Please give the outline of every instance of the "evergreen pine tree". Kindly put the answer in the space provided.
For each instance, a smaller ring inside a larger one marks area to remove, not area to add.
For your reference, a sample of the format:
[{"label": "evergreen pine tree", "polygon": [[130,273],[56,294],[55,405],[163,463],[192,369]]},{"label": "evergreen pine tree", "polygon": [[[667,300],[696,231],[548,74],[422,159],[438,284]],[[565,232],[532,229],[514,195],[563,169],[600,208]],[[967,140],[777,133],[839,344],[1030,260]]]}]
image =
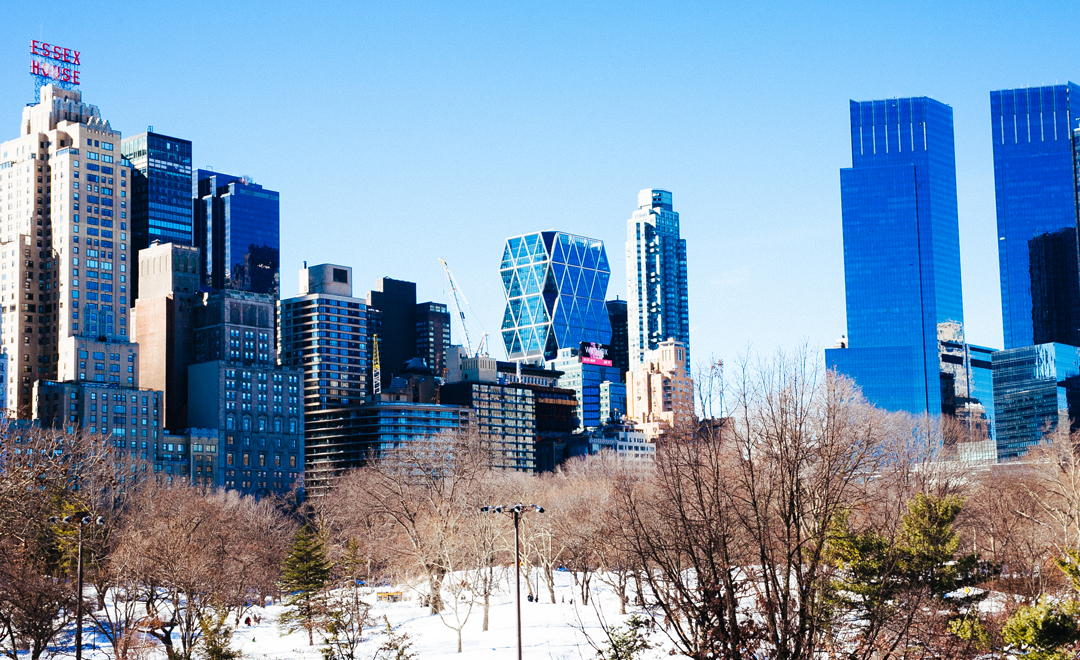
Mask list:
[{"label": "evergreen pine tree", "polygon": [[331,577],[331,566],[323,542],[313,530],[306,526],[298,533],[284,563],[280,585],[285,594],[285,609],[279,618],[279,623],[288,633],[303,629],[309,632],[309,645],[314,645],[313,634],[325,614],[325,591]]},{"label": "evergreen pine tree", "polygon": [[[893,540],[871,529],[856,533],[851,530],[848,516],[841,516],[832,532],[829,545],[830,559],[841,571],[831,586],[835,605],[848,612],[853,620],[859,621],[864,639],[871,643],[880,636],[888,636],[889,623],[899,612],[934,611],[948,618],[948,629],[962,639],[982,643],[985,631],[978,617],[977,603],[988,596],[988,591],[974,588],[995,578],[1001,572],[998,567],[980,559],[976,553],[960,553],[960,538],[953,527],[965,501],[957,496],[933,497],[919,493],[909,502],[897,538]],[[920,593],[925,593],[935,603],[927,610]],[[909,627],[914,619],[912,615],[900,617]]]}]

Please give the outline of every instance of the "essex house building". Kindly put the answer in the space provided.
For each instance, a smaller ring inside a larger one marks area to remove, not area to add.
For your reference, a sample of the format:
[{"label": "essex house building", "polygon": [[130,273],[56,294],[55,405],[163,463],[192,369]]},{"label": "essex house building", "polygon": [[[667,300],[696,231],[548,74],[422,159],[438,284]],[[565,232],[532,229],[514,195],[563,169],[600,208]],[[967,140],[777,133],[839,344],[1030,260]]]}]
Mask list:
[{"label": "essex house building", "polygon": [[[38,102],[23,108],[18,137],[0,144],[0,181],[4,197],[0,225],[0,291],[2,347],[7,364],[7,416],[79,427],[92,419],[82,414],[86,386],[110,389],[110,400],[131,394],[138,388],[138,345],[130,342],[128,268],[130,261],[127,220],[130,165],[119,156],[121,134],[110,126],[97,107],[83,102],[81,91],[43,85]],[[157,393],[150,393],[145,416],[94,415],[94,431],[109,432],[150,417],[157,427]],[[66,383],[64,398],[80,399],[76,415],[60,397],[60,383]]]}]

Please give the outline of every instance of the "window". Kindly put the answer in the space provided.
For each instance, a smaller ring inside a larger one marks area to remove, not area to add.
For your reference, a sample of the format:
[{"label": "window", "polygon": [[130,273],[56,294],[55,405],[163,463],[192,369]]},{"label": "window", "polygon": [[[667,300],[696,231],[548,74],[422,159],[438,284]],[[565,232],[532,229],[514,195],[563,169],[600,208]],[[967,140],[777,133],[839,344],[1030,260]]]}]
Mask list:
[{"label": "window", "polygon": [[226,417],[226,430],[234,430],[234,418],[231,415]]}]

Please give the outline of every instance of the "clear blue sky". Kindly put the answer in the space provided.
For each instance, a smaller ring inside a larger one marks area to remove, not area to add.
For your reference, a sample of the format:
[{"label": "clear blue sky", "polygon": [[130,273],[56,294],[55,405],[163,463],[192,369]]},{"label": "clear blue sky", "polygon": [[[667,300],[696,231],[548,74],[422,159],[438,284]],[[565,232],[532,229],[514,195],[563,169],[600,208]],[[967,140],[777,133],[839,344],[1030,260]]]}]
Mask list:
[{"label": "clear blue sky", "polygon": [[640,188],[671,189],[689,248],[691,342],[698,359],[713,353],[731,360],[749,345],[762,353],[804,342],[824,349],[845,331],[839,169],[850,166],[848,101],[928,94],[954,108],[965,310],[969,342],[1002,346],[989,111],[989,90],[1079,80],[1078,3],[933,2],[785,3],[377,2],[307,3],[265,2],[9,2],[0,25],[0,137],[15,137],[21,106],[33,98],[27,51],[32,37],[82,50],[83,97],[126,134],[154,130],[193,140],[195,165],[245,175],[282,194],[282,293],[295,294],[301,261],[351,264],[361,297],[381,275],[416,281],[421,299],[448,300],[438,257],[446,258],[502,357],[498,333],[504,302],[497,269],[505,237],[550,227],[604,239],[613,268],[609,297],[625,297],[624,231]]}]

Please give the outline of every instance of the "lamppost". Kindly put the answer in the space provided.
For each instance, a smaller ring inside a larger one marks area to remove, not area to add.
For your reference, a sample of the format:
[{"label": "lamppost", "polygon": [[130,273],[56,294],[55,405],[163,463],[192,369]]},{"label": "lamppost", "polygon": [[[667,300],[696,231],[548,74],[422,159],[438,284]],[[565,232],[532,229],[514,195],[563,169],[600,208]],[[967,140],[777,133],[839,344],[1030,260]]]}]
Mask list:
[{"label": "lamppost", "polygon": [[544,507],[535,504],[525,505],[519,503],[514,505],[485,506],[480,508],[481,513],[508,513],[512,515],[514,523],[515,539],[516,598],[517,618],[517,628],[518,660],[522,660],[521,604],[520,589],[520,536],[519,525],[521,516],[528,510],[532,510],[538,513],[544,513]]},{"label": "lamppost", "polygon": [[82,558],[83,536],[83,528],[93,523],[97,525],[103,525],[103,519],[100,515],[94,520],[84,513],[60,518],[53,516],[48,518],[49,524],[61,524],[66,525],[75,524],[78,528],[77,577],[76,622],[75,653],[76,660],[82,660],[82,611],[83,589],[83,565]]}]

